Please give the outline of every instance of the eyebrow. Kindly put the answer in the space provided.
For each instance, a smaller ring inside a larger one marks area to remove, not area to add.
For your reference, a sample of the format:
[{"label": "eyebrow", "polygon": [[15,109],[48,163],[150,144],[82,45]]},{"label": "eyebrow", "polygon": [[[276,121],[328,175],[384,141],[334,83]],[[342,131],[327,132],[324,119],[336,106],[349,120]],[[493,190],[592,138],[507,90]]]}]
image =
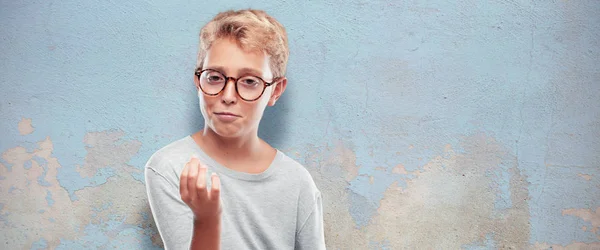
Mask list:
[{"label": "eyebrow", "polygon": [[[262,77],[262,72],[251,68],[242,68],[237,71],[239,77],[239,75],[248,74],[252,74],[256,76]],[[225,73],[225,68],[221,66],[213,66],[211,67],[207,67],[207,69],[211,69],[219,71],[223,73]]]}]

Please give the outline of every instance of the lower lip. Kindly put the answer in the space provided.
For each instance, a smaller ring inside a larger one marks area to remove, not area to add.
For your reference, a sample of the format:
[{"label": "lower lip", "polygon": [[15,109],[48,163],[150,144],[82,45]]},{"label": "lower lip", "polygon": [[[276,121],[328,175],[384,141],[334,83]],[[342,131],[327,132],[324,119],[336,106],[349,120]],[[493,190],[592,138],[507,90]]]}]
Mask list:
[{"label": "lower lip", "polygon": [[238,116],[226,114],[215,114],[219,120],[223,121],[224,122],[230,122],[234,121],[239,118]]}]

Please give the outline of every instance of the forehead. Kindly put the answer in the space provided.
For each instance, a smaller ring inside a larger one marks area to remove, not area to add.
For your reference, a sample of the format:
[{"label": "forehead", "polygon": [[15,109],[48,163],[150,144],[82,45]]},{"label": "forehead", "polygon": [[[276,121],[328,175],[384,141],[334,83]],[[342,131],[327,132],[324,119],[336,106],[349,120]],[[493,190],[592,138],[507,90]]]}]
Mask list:
[{"label": "forehead", "polygon": [[249,72],[265,77],[271,77],[272,75],[269,65],[269,58],[267,54],[261,51],[249,51],[242,48],[234,41],[230,39],[217,39],[211,46],[206,55],[203,66],[204,69],[217,69],[228,75],[236,75]]}]

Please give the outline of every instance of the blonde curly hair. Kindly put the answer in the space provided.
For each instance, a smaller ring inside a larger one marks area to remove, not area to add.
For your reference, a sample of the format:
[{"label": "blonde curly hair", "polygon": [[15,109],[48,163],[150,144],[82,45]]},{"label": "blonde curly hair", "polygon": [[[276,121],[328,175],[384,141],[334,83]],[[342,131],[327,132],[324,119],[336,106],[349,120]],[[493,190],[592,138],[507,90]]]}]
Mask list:
[{"label": "blonde curly hair", "polygon": [[289,55],[288,40],[284,26],[264,11],[252,9],[234,11],[232,10],[219,13],[200,30],[200,40],[196,65],[198,69],[202,67],[207,52],[215,40],[223,38],[234,39],[242,49],[250,51],[261,51],[266,52],[269,57],[269,65],[274,77],[282,77],[285,75],[287,63]]}]

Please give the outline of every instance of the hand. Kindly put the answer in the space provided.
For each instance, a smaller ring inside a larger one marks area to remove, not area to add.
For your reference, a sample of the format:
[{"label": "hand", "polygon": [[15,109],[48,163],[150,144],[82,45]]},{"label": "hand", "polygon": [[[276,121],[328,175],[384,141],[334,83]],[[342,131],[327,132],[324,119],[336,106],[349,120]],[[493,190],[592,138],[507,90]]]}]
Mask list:
[{"label": "hand", "polygon": [[206,178],[207,172],[207,167],[196,158],[193,157],[185,166],[180,177],[180,194],[183,201],[190,207],[194,214],[194,222],[203,224],[206,223],[215,223],[220,222],[221,209],[220,200],[220,180],[215,173],[212,174],[211,179],[212,185],[210,190],[207,190]]}]

